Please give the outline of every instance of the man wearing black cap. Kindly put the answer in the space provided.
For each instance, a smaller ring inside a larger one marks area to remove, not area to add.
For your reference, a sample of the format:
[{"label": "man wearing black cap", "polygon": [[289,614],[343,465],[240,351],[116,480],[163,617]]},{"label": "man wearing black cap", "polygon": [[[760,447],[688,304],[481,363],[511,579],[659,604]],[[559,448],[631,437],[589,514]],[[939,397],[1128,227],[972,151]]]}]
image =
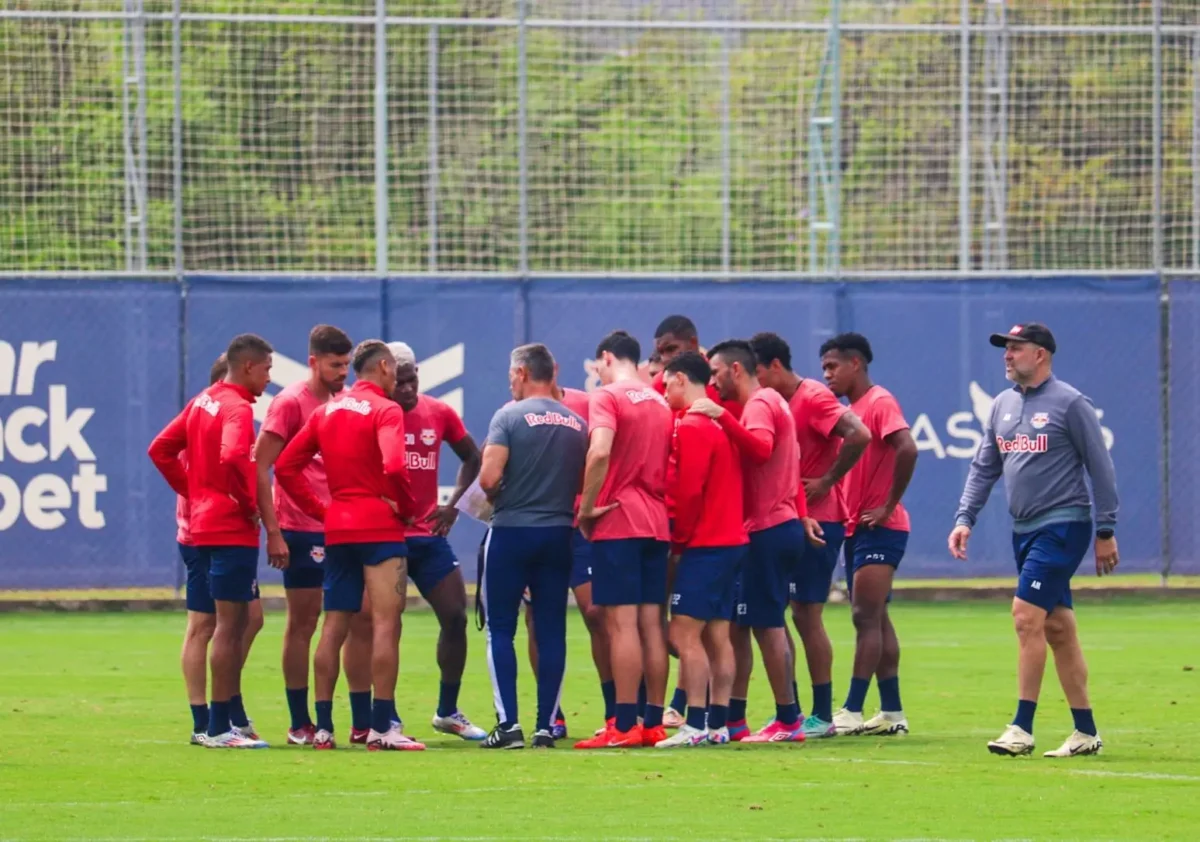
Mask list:
[{"label": "man wearing black cap", "polygon": [[[1074,716],[1075,730],[1059,749],[1046,753],[1047,758],[1097,754],[1103,746],[1095,726],[1087,690],[1087,669],[1078,638],[1069,583],[1092,542],[1094,524],[1097,575],[1111,573],[1119,563],[1115,531],[1118,502],[1114,469],[1091,399],[1050,374],[1056,342],[1045,324],[1017,324],[1007,333],[991,335],[991,345],[1004,348],[1006,375],[1016,386],[996,397],[982,442],[972,463],[949,540],[951,555],[964,560],[971,530],[997,479],[1004,476],[1010,512],[1014,521],[1013,544],[1019,575],[1012,611],[1019,644],[1017,715],[1000,738],[987,744],[991,753],[1014,756],[1033,753],[1033,720],[1046,662],[1046,643],[1054,652],[1057,674]],[[1090,497],[1085,472],[1094,490]]]}]

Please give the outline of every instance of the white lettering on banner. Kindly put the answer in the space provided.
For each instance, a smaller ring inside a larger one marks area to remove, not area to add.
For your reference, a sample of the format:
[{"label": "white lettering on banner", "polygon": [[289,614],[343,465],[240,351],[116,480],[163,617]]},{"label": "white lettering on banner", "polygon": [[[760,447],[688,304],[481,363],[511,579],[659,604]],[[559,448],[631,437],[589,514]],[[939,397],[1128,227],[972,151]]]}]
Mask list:
[{"label": "white lettering on banner", "polygon": [[[983,440],[982,431],[989,420],[994,399],[976,381],[971,381],[968,390],[973,410],[952,413],[946,420],[941,434],[927,413],[920,413],[914,420],[911,427],[911,433],[919,451],[931,451],[937,459],[953,458],[958,459],[972,459]],[[1102,426],[1101,428],[1106,447],[1111,450],[1114,444],[1113,430]],[[1102,420],[1105,412],[1101,409],[1096,409],[1097,420]],[[1043,452],[1035,449],[1027,452]]]},{"label": "white lettering on banner", "polygon": [[[78,521],[85,529],[103,529],[107,520],[98,505],[98,495],[107,491],[107,476],[97,471],[95,453],[86,438],[85,428],[95,413],[94,407],[69,408],[68,386],[61,384],[48,385],[46,408],[32,405],[18,406],[0,415],[0,532],[12,528],[22,517],[36,530],[56,530],[67,524],[72,507]],[[0,340],[0,396],[33,397],[38,373],[44,364],[57,362],[57,341],[21,343],[19,354],[11,343]],[[26,464],[58,463],[69,453],[76,463],[74,475],[64,475],[61,469],[34,475],[21,487],[15,478],[3,472],[4,461]],[[4,402],[0,410],[9,410],[9,402]]]}]

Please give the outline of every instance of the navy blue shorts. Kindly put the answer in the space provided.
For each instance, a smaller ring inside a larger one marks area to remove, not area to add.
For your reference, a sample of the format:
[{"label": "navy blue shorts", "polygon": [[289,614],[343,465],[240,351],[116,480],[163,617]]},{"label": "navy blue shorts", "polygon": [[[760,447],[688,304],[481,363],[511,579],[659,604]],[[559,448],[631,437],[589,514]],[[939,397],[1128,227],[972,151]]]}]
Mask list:
[{"label": "navy blue shorts", "polygon": [[579,529],[575,529],[572,536],[572,566],[569,586],[573,590],[592,581],[593,549],[592,544],[585,538]]},{"label": "navy blue shorts", "polygon": [[324,533],[283,530],[282,534],[289,551],[289,564],[287,569],[283,571],[283,581],[285,589],[309,588],[319,588],[323,586],[325,551]]},{"label": "navy blue shorts", "polygon": [[859,525],[853,537],[845,540],[848,580],[852,580],[854,574],[862,567],[875,564],[886,564],[894,569],[898,568],[906,549],[910,532],[880,527],[868,529]]},{"label": "navy blue shorts", "polygon": [[843,543],[845,532],[845,525],[839,522],[820,522],[825,546],[817,547],[805,540],[804,553],[793,575],[790,587],[790,597],[792,602],[808,604],[823,604],[827,602]]},{"label": "navy blue shorts", "polygon": [[209,566],[207,556],[202,555],[197,548],[179,542],[178,547],[181,559],[185,565],[186,575],[185,600],[187,610],[207,614],[215,614],[215,604],[209,589]]},{"label": "navy blue shorts", "polygon": [[198,547],[199,563],[207,569],[209,593],[213,601],[249,602],[259,598],[257,578],[258,547],[230,546]]},{"label": "navy blue shorts", "polygon": [[439,583],[458,568],[458,561],[447,539],[439,536],[416,536],[406,538],[408,553],[408,573],[410,581],[415,585],[422,597],[426,597]]},{"label": "navy blue shorts", "polygon": [[738,573],[747,555],[747,545],[730,547],[711,547],[687,549],[682,553],[676,571],[670,602],[672,615],[681,615],[704,621],[729,620],[733,613],[736,597]]},{"label": "navy blue shorts", "polygon": [[355,613],[361,610],[365,583],[363,567],[374,566],[392,558],[407,557],[408,551],[405,542],[376,542],[333,545],[326,546],[325,574],[323,584],[323,606],[325,611],[339,611]]},{"label": "navy blue shorts", "polygon": [[1018,571],[1017,597],[1050,612],[1060,606],[1070,609],[1073,605],[1070,587],[1070,581],[1091,545],[1092,525],[1088,521],[1051,524],[1029,533],[1013,533],[1013,545]]},{"label": "navy blue shorts", "polygon": [[758,628],[780,628],[784,626],[792,579],[804,556],[807,540],[803,526],[799,520],[792,519],[770,528],[750,533],[749,551],[741,570],[741,579],[737,602],[737,621],[740,625]]},{"label": "navy blue shorts", "polygon": [[604,606],[653,604],[664,605],[667,600],[667,571],[668,543],[650,538],[630,538],[592,541],[593,604]]}]

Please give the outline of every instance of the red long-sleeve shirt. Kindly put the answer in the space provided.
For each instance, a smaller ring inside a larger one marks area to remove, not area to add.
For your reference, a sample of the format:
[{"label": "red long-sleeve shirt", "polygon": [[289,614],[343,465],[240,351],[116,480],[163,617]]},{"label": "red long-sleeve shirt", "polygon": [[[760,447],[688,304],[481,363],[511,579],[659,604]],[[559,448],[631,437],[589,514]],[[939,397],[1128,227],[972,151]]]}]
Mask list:
[{"label": "red long-sleeve shirt", "polygon": [[[188,500],[188,524],[194,546],[258,546],[256,470],[251,457],[254,441],[252,405],[255,399],[248,389],[223,381],[211,386],[189,402],[182,412],[154,439],[149,448],[149,456],[172,488]],[[179,457],[185,449],[187,453],[186,467]]]},{"label": "red long-sleeve shirt", "polygon": [[[351,389],[314,412],[294,439],[285,447],[274,467],[279,484],[304,512],[323,521],[327,545],[404,541],[404,518],[414,517],[418,512],[406,466],[403,410],[375,384],[360,379]],[[331,499],[329,506],[325,507],[304,478],[302,471],[318,452],[322,453]],[[388,500],[396,504],[394,511]]]},{"label": "red long-sleeve shirt", "polygon": [[688,547],[711,547],[740,546],[749,542],[743,519],[743,488],[740,456],[730,439],[715,421],[699,414],[686,414],[677,424],[674,445],[676,468],[673,491],[675,507],[672,535],[672,550],[677,553]]}]

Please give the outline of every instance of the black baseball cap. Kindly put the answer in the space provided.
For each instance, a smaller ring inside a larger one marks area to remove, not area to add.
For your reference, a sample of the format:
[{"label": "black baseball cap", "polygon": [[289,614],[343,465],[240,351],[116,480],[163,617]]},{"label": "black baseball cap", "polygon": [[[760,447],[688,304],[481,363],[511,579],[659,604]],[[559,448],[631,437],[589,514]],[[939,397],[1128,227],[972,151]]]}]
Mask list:
[{"label": "black baseball cap", "polygon": [[1042,323],[1015,324],[1007,333],[996,333],[991,335],[990,344],[999,348],[1005,348],[1008,341],[1029,342],[1044,348],[1052,354],[1056,353],[1056,342],[1050,330]]}]

